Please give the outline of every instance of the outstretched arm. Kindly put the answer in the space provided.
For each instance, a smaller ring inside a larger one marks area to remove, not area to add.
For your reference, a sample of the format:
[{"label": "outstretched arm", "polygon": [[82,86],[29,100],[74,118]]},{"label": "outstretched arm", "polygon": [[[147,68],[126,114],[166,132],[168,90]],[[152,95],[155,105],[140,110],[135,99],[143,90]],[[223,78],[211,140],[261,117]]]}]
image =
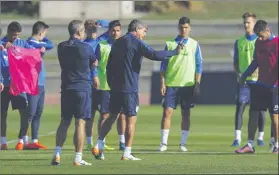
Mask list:
[{"label": "outstretched arm", "polygon": [[176,55],[178,55],[178,50],[176,49],[172,51],[160,50],[162,51],[156,51],[154,50],[145,43],[141,41],[140,42],[140,49],[143,56],[151,60],[158,61],[162,61],[168,59],[173,56]]}]

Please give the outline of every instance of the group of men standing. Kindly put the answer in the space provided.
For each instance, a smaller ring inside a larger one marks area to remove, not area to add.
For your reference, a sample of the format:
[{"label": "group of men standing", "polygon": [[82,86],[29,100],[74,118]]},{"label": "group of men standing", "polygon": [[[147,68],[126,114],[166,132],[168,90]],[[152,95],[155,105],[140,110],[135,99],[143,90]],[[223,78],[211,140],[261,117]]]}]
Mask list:
[{"label": "group of men standing", "polygon": [[[99,110],[101,117],[99,121],[98,138],[96,145],[93,147],[92,152],[96,159],[104,160],[105,141],[104,141],[114,122],[118,119],[120,126],[120,148],[124,151],[121,160],[141,160],[132,154],[131,149],[135,131],[136,118],[139,107],[138,86],[138,82],[143,56],[151,60],[160,61],[167,59],[176,55],[182,51],[184,45],[178,44],[169,50],[163,51],[155,51],[145,44],[142,40],[146,36],[147,26],[138,20],[133,20],[128,27],[128,33],[121,37],[121,25],[119,21],[115,20],[110,22],[108,32],[95,39],[92,36],[96,30],[96,23],[89,21],[84,22],[77,20],[73,20],[68,27],[70,38],[58,45],[58,57],[62,72],[61,73],[61,121],[57,131],[56,140],[56,149],[51,164],[56,165],[60,165],[60,158],[61,150],[66,138],[67,131],[73,117],[75,117],[75,127],[74,140],[76,156],[75,155],[74,166],[92,165],[82,159],[82,152],[85,139],[85,135],[89,136],[92,129],[93,118],[96,110]],[[84,41],[85,35],[88,36]],[[125,135],[121,135],[124,131]],[[86,127],[86,132],[83,131]]]},{"label": "group of men standing", "polygon": [[[10,102],[12,103],[12,109],[19,109],[20,119],[20,129],[18,137],[18,142],[15,148],[16,150],[31,149],[41,149],[39,148],[47,149],[47,147],[41,144],[38,140],[38,134],[40,123],[41,118],[44,106],[45,90],[45,79],[46,73],[43,60],[42,61],[41,70],[39,74],[38,79],[39,93],[36,95],[32,95],[24,93],[18,96],[14,96],[9,92],[11,81],[7,50],[13,46],[23,47],[29,49],[39,49],[41,53],[42,58],[47,50],[51,50],[54,46],[52,42],[47,38],[46,39],[46,34],[49,26],[40,20],[33,25],[32,30],[32,35],[26,41],[19,38],[22,31],[21,25],[17,22],[13,22],[8,25],[7,30],[7,35],[0,40],[0,48],[1,70],[0,84],[1,100],[1,150],[7,150],[6,136],[7,126],[7,120],[8,110]],[[30,123],[31,125],[32,144],[28,142],[28,130]]]},{"label": "group of men standing", "polygon": [[[68,26],[70,38],[58,44],[57,50],[59,62],[61,69],[61,120],[56,135],[56,146],[53,158],[51,162],[52,165],[59,165],[61,152],[70,125],[73,117],[75,118],[75,128],[74,137],[75,153],[74,166],[92,165],[81,158],[86,139],[88,148],[96,158],[101,160],[105,159],[103,151],[113,149],[105,145],[105,139],[113,124],[117,119],[119,138],[119,149],[124,151],[121,160],[142,160],[131,153],[137,118],[137,113],[139,109],[138,82],[143,57],[155,61],[161,61],[161,94],[163,98],[163,113],[161,125],[161,143],[158,151],[166,151],[172,114],[177,105],[181,103],[181,138],[179,147],[182,152],[187,151],[186,144],[190,127],[190,109],[194,107],[197,97],[200,93],[200,86],[202,71],[202,56],[200,47],[197,41],[189,37],[191,26],[190,18],[181,17],[178,22],[179,35],[173,39],[166,41],[165,49],[157,52],[151,48],[143,41],[148,29],[146,25],[138,20],[134,20],[129,24],[127,33],[121,37],[121,25],[119,19],[109,22],[88,20],[84,22],[77,20],[71,21]],[[235,152],[240,153],[254,152],[254,138],[258,123],[258,118],[264,116],[264,111],[268,108],[271,114],[273,130],[273,153],[278,153],[278,74],[278,50],[278,38],[272,35],[267,23],[261,20],[256,22],[254,14],[246,13],[243,17],[246,31],[246,35],[235,43],[236,50],[234,60],[235,68],[239,76],[239,89],[236,117],[236,138],[233,145],[239,146],[241,138],[239,134],[243,112],[246,104],[250,99],[247,95],[251,90],[251,102],[249,122],[249,140],[247,145]],[[33,145],[40,145],[37,136],[39,120],[43,109],[45,74],[43,70],[39,79],[40,92],[39,96],[28,96],[28,105],[19,109],[21,117],[21,126],[17,148],[23,149],[24,139],[27,132],[28,122],[32,120],[32,131]],[[41,22],[36,22],[41,24],[38,30],[33,29],[33,35],[28,41],[32,46],[25,41],[19,39],[18,36],[22,29],[14,26],[21,26],[17,23],[11,23],[8,27],[8,35],[2,40],[3,50],[13,45],[29,48],[33,47],[41,49],[42,55],[45,51],[53,48],[53,44],[44,37],[48,26]],[[9,93],[9,87],[8,68],[5,73],[8,62],[1,58],[2,77],[1,82],[1,125],[2,149],[6,148],[3,139],[6,135],[6,120],[9,101],[13,98]],[[100,114],[98,125],[98,136],[97,143],[93,146],[92,132],[94,117],[97,110]],[[108,27],[108,31],[97,37],[97,27]],[[247,78],[258,68],[258,72]]]},{"label": "group of men standing", "polygon": [[258,133],[259,131],[257,142],[258,146],[264,146],[264,140],[263,142],[264,135],[265,113],[268,108],[271,118],[271,130],[270,149],[273,153],[278,154],[278,37],[274,36],[269,25],[263,20],[256,20],[256,14],[249,12],[242,15],[245,32],[245,35],[236,40],[234,48],[234,68],[237,74],[238,80],[238,88],[236,102],[235,125],[235,139],[232,146],[240,146],[241,140],[241,131],[244,111],[247,104],[250,103],[248,126],[248,144],[234,152],[239,153],[255,153],[254,137],[258,127]]}]

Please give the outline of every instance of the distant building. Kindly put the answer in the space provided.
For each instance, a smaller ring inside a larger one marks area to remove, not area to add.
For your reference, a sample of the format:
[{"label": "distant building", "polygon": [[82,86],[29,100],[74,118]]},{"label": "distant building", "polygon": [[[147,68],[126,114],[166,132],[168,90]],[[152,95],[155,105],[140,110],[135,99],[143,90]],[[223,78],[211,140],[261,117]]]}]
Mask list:
[{"label": "distant building", "polygon": [[84,18],[101,19],[99,18],[108,19],[116,19],[114,18],[122,19],[129,18],[133,17],[135,8],[134,1],[40,1],[40,10],[39,14],[41,19],[71,19],[75,18],[76,19]]}]

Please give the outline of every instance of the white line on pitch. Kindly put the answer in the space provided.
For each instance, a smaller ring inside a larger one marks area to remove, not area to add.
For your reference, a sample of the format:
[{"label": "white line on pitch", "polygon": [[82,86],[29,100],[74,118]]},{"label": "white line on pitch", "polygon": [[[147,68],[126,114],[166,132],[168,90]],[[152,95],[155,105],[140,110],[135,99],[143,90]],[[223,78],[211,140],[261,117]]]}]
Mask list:
[{"label": "white line on pitch", "polygon": [[[48,136],[53,135],[57,132],[55,131],[53,131],[46,134],[42,135],[39,135],[39,137],[44,137]],[[17,142],[18,140],[19,139],[15,140],[12,140],[7,142],[7,144]]]}]

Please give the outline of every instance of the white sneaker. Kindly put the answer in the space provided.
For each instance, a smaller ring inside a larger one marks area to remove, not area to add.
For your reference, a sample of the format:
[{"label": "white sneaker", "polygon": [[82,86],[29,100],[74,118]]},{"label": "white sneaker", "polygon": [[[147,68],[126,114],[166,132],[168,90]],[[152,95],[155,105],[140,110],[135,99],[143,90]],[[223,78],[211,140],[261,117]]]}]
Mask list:
[{"label": "white sneaker", "polygon": [[96,147],[95,146],[92,150],[92,154],[94,155],[95,159],[100,160],[104,160],[105,159],[104,155],[103,150],[99,149]]},{"label": "white sneaker", "polygon": [[104,160],[105,158],[103,151],[100,155],[100,160]]},{"label": "white sneaker", "polygon": [[179,148],[180,146],[180,151],[185,152],[187,152],[188,151],[185,145],[180,145]]},{"label": "white sneaker", "polygon": [[273,151],[273,150],[275,146],[275,142],[271,141],[269,144],[269,150],[272,151]]},{"label": "white sneaker", "polygon": [[79,161],[81,162],[74,162],[74,165],[77,166],[89,166],[93,164],[87,162],[83,160]]},{"label": "white sneaker", "polygon": [[158,151],[163,152],[167,150],[167,145],[165,144],[161,144],[159,148],[158,147]]},{"label": "white sneaker", "polygon": [[124,156],[124,153],[121,159],[122,160],[141,160],[141,159],[136,157],[132,154],[131,154],[128,156]]}]

